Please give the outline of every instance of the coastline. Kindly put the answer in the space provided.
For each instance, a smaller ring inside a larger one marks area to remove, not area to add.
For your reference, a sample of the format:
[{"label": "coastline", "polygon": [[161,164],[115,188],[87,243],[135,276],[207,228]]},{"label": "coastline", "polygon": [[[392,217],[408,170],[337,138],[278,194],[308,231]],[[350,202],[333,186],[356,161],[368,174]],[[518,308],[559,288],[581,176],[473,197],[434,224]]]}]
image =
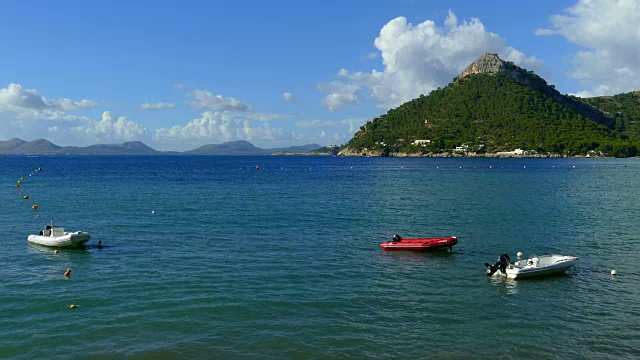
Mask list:
[{"label": "coastline", "polygon": [[271,154],[273,156],[331,156],[334,154],[328,153],[315,153],[295,152],[276,152]]},{"label": "coastline", "polygon": [[349,149],[343,149],[336,156],[355,157],[394,157],[405,158],[409,157],[442,158],[615,158],[608,156],[596,156],[574,155],[569,156],[557,153],[516,154],[509,152],[483,153],[468,152],[463,154],[461,153],[415,153],[393,152],[388,153],[378,150],[362,150],[358,151]]}]

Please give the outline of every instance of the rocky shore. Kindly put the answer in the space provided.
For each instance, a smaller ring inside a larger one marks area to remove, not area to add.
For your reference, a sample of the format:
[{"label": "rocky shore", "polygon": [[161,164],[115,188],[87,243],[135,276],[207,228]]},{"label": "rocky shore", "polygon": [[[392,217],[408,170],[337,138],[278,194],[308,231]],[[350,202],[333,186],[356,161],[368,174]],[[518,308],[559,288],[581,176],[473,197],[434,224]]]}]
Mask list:
[{"label": "rocky shore", "polygon": [[[410,153],[396,152],[386,153],[380,150],[361,150],[343,149],[336,155],[341,156],[379,157],[421,157],[444,158],[559,158],[566,157],[561,154],[555,153],[549,153],[543,154],[539,153],[533,154],[516,154],[509,152],[483,153],[468,152],[463,154],[461,153]],[[582,156],[572,156],[575,157],[584,157]]]},{"label": "rocky shore", "polygon": [[277,156],[330,156],[333,154],[329,153],[323,153],[303,152],[276,152],[270,155]]}]

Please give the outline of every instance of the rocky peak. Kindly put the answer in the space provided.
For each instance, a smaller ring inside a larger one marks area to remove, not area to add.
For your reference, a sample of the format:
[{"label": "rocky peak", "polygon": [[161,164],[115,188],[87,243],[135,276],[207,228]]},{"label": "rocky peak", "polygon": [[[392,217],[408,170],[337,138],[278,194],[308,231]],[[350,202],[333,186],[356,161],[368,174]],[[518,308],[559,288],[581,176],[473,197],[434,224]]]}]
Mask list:
[{"label": "rocky peak", "polygon": [[462,78],[469,75],[483,73],[489,73],[493,74],[505,72],[508,68],[508,64],[499,58],[497,54],[486,53],[465,68],[465,69],[459,77]]},{"label": "rocky peak", "polygon": [[478,74],[488,74],[492,75],[501,74],[508,76],[513,80],[540,92],[550,97],[562,105],[569,107],[583,116],[591,119],[603,125],[611,127],[615,122],[599,110],[587,104],[573,100],[557,91],[553,85],[548,85],[546,81],[532,71],[527,70],[517,66],[514,63],[505,61],[499,58],[497,54],[486,53],[465,68],[465,69],[458,78],[458,81],[464,81],[465,78]]}]

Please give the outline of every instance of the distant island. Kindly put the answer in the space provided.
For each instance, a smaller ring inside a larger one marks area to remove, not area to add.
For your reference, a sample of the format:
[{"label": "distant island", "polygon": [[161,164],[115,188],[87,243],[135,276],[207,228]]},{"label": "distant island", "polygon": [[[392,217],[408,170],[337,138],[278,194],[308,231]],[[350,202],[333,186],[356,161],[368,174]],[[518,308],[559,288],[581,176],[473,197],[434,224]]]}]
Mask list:
[{"label": "distant island", "polygon": [[427,96],[423,95],[368,121],[339,152],[339,156],[418,156],[441,157],[448,156],[483,157],[541,157],[594,156],[624,157],[637,156],[640,148],[640,92],[582,99],[562,94],[533,72],[502,60],[495,54],[484,54],[470,65],[446,87],[434,90]]},{"label": "distant island", "polygon": [[29,142],[16,138],[5,141],[0,141],[0,154],[7,155],[217,155],[234,156],[245,155],[250,156],[280,154],[320,154],[321,145],[311,144],[281,148],[265,149],[259,148],[246,141],[233,141],[220,144],[210,144],[191,150],[182,152],[170,151],[158,151],[138,141],[128,142],[121,144],[100,144],[83,147],[73,146],[59,146],[45,139],[40,139]]}]

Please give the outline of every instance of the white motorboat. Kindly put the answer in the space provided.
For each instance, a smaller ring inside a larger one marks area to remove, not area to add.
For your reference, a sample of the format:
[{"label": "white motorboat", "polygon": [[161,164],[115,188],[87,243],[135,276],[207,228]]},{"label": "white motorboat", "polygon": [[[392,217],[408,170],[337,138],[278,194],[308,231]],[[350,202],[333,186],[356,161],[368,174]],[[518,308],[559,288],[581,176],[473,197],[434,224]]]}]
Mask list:
[{"label": "white motorboat", "polygon": [[33,243],[45,246],[58,247],[77,247],[82,245],[91,239],[91,235],[89,233],[80,231],[72,232],[65,232],[63,227],[46,226],[38,235],[29,235],[27,240],[32,243]]},{"label": "white motorboat", "polygon": [[578,258],[574,256],[553,254],[537,256],[524,260],[519,260],[513,263],[505,252],[494,265],[488,263],[484,263],[487,268],[487,276],[505,276],[509,279],[515,279],[528,277],[541,276],[561,273],[566,271],[577,263]]}]

